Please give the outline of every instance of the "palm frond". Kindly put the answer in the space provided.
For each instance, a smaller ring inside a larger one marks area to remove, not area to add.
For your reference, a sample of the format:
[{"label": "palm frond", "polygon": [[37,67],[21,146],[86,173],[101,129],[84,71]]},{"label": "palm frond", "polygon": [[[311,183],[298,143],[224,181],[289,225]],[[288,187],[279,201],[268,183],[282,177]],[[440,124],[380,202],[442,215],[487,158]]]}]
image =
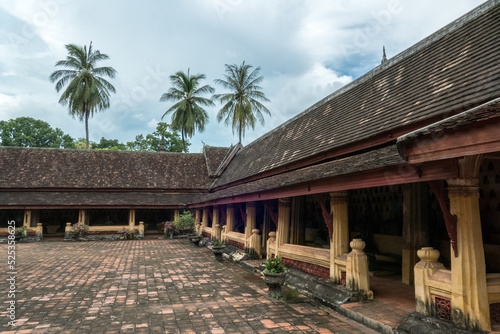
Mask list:
[{"label": "palm frond", "polygon": [[219,101],[223,106],[219,111],[217,115],[217,119],[220,123],[223,119],[226,126],[231,124],[233,132],[238,131],[240,140],[245,133],[245,129],[248,127],[255,129],[255,125],[257,121],[264,125],[263,112],[271,116],[270,111],[259,101],[270,102],[262,91],[259,85],[263,80],[263,76],[259,76],[260,66],[252,70],[253,66],[244,62],[239,66],[235,64],[225,65],[225,73],[222,79],[216,79],[215,83],[231,91],[231,93],[219,94],[214,94],[212,98]]}]

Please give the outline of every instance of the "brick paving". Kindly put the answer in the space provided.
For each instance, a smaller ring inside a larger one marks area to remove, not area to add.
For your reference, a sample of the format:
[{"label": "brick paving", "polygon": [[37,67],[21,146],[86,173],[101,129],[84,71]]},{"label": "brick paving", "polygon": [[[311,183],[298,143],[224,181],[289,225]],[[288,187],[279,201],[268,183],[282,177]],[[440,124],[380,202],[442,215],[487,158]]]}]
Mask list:
[{"label": "brick paving", "polygon": [[[287,289],[284,301],[268,298],[264,281],[254,273],[236,264],[226,261],[217,263],[208,248],[196,248],[185,240],[136,240],[132,241],[45,242],[17,245],[16,253],[17,261],[16,327],[7,326],[7,308],[9,302],[3,278],[0,299],[0,332],[5,333],[376,333],[371,330],[337,313]],[[8,271],[5,263],[1,263],[2,277]],[[7,245],[0,245],[0,252],[7,255]],[[6,256],[1,255],[0,259],[5,262]]]}]

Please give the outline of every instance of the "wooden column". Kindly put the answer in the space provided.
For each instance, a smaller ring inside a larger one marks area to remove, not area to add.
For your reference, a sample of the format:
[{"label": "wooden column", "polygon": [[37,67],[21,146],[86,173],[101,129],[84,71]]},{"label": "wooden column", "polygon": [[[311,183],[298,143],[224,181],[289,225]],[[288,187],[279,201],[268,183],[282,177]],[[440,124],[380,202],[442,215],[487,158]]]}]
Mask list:
[{"label": "wooden column", "polygon": [[201,222],[201,214],[200,209],[195,209],[195,219],[196,221]]},{"label": "wooden column", "polygon": [[234,231],[234,206],[231,204],[230,204],[226,206],[226,233]]},{"label": "wooden column", "polygon": [[403,241],[402,260],[402,283],[413,285],[414,282],[414,267],[419,261],[417,251],[428,244],[428,186],[424,183],[415,183],[411,184],[407,184],[403,186],[403,233],[402,237]]},{"label": "wooden column", "polygon": [[299,196],[301,197],[296,197],[292,198],[291,202],[290,233],[290,243],[292,244],[303,245],[305,236],[304,223],[303,219],[301,219],[301,213],[303,209],[304,203],[304,196]]},{"label": "wooden column", "polygon": [[86,224],[87,219],[86,218],[86,211],[84,209],[80,209],[79,212],[78,223],[85,224]]},{"label": "wooden column", "polygon": [[220,240],[220,226],[219,222],[220,210],[218,206],[213,206],[213,212],[212,229],[213,227],[212,239]]},{"label": "wooden column", "polygon": [[452,290],[451,302],[452,312],[452,321],[456,326],[467,329],[491,330],[484,252],[482,237],[479,203],[479,191],[478,182],[479,168],[483,156],[468,156],[459,160],[460,172],[460,179],[448,179],[448,194],[450,201],[450,212],[457,216],[457,244],[458,256],[454,256],[452,251],[451,268]]},{"label": "wooden column", "polygon": [[135,226],[135,209],[130,209],[129,212],[129,228],[134,228]]},{"label": "wooden column", "polygon": [[279,250],[280,246],[289,242],[290,220],[290,198],[279,198],[278,217],[278,223],[276,235],[276,250],[277,256],[281,256]]},{"label": "wooden column", "polygon": [[27,209],[24,212],[23,225],[24,227],[29,228],[31,225],[31,220],[32,214],[31,210]]},{"label": "wooden column", "polygon": [[333,230],[332,237],[330,241],[330,276],[331,280],[339,284],[341,280],[341,270],[335,263],[335,258],[343,254],[348,252],[349,239],[348,216],[348,209],[347,192],[345,191],[330,193],[330,203],[333,216]]},{"label": "wooden column", "polygon": [[175,209],[174,212],[174,221],[177,221],[178,220],[180,215],[180,211],[179,209]]},{"label": "wooden column", "polygon": [[268,212],[268,207],[264,206],[264,214],[263,218],[262,231],[261,246],[264,251],[267,247],[267,240],[270,229],[271,220],[270,216]]},{"label": "wooden column", "polygon": [[[209,209],[208,207],[204,207],[203,209],[202,224],[202,228],[208,226],[209,214]],[[204,231],[200,231],[201,234]]]},{"label": "wooden column", "polygon": [[247,219],[245,229],[245,251],[249,251],[250,245],[250,238],[252,235],[252,230],[256,228],[256,211],[255,202],[248,202],[246,205],[246,215]]}]

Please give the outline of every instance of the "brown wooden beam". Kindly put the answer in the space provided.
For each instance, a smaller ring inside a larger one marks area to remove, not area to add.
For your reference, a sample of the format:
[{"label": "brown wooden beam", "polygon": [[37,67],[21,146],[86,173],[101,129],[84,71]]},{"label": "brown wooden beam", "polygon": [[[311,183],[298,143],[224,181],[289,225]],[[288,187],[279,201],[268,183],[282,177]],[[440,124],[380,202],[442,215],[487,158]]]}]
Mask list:
[{"label": "brown wooden beam", "polygon": [[456,129],[434,133],[420,137],[405,145],[403,152],[409,163],[416,164],[424,162],[455,158],[466,156],[496,152],[500,151],[500,116],[499,117],[476,123]]},{"label": "brown wooden beam", "polygon": [[396,166],[381,168],[362,172],[336,176],[331,178],[321,179],[305,183],[264,191],[231,196],[201,203],[190,205],[190,207],[196,207],[201,205],[227,204],[251,201],[261,201],[281,198],[347,190],[368,188],[380,186],[384,186],[445,179],[458,177],[458,166],[454,159],[447,160],[435,161],[421,164],[416,168],[408,164]]},{"label": "brown wooden beam", "polygon": [[[394,141],[399,137],[434,123],[442,120],[442,115],[413,123],[403,127],[378,134],[372,137],[359,142],[352,143],[316,154],[300,160],[292,162],[276,168],[227,184],[211,189],[215,191],[233,187],[237,185],[247,183],[252,181],[302,168],[328,160],[377,146],[387,144]],[[451,116],[486,102],[482,101],[478,103],[461,108],[447,114],[447,116]]]}]

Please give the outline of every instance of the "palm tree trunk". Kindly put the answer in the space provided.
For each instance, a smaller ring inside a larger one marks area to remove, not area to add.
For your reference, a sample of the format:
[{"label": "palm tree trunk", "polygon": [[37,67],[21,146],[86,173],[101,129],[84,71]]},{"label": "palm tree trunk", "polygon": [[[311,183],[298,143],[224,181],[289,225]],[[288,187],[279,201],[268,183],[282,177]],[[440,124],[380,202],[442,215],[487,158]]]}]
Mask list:
[{"label": "palm tree trunk", "polygon": [[242,141],[242,126],[240,121],[239,128],[239,143],[243,142]]},{"label": "palm tree trunk", "polygon": [[86,139],[86,148],[88,151],[89,147],[89,137],[88,122],[89,114],[86,110],[85,115],[85,123]]},{"label": "palm tree trunk", "polygon": [[184,153],[187,153],[187,150],[185,141],[184,130],[181,131],[182,140],[184,151]]}]

